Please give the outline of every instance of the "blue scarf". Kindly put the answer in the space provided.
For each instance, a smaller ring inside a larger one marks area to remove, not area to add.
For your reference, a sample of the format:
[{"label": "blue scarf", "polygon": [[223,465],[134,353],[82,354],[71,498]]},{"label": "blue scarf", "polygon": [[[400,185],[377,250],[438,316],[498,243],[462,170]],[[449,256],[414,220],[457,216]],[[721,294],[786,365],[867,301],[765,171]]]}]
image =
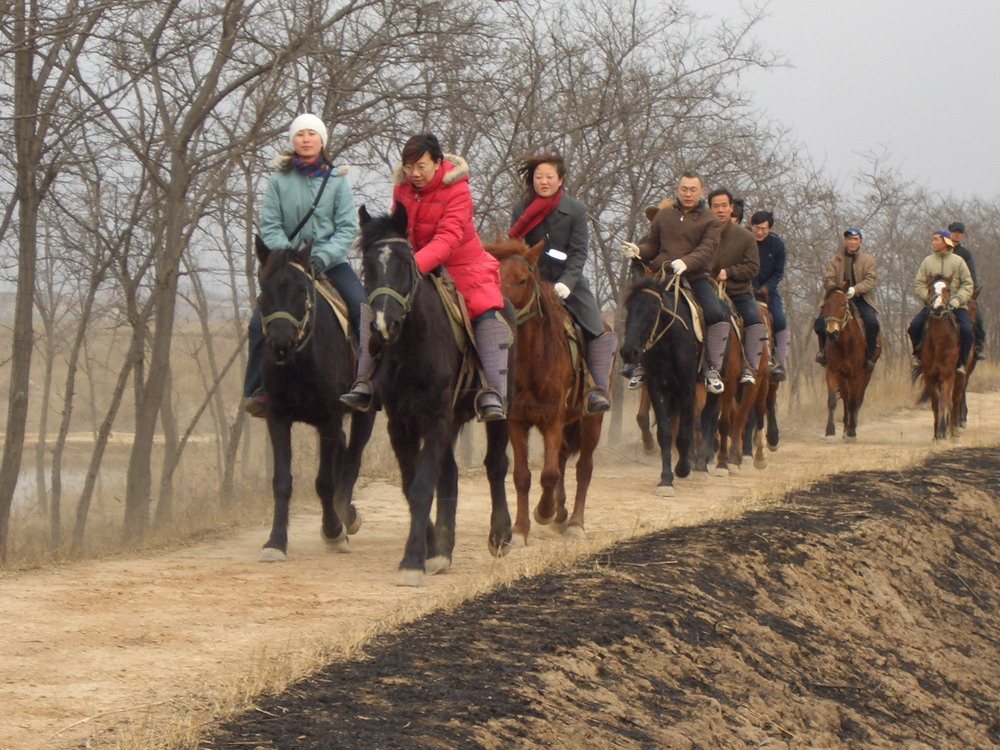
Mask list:
[{"label": "blue scarf", "polygon": [[313,161],[307,163],[300,159],[297,155],[292,155],[292,162],[295,169],[307,177],[316,177],[323,176],[330,170],[330,166],[326,163],[322,155],[318,157]]}]

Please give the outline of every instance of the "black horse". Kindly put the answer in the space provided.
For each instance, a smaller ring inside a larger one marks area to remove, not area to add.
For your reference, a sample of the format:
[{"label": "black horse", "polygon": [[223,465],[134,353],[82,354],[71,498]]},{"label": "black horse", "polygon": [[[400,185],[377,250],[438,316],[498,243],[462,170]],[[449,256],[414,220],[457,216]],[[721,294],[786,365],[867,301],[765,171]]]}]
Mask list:
[{"label": "black horse", "polygon": [[[379,358],[374,387],[387,415],[389,437],[401,470],[403,488],[411,515],[410,531],[397,577],[398,585],[422,586],[425,573],[439,573],[450,566],[455,540],[455,519],[458,491],[458,473],[454,455],[455,443],[461,427],[475,416],[476,383],[462,379],[463,355],[456,342],[449,317],[432,278],[419,273],[407,235],[406,211],[399,203],[392,214],[372,218],[364,207],[359,210],[364,281],[373,312],[372,337]],[[506,554],[511,538],[511,521],[506,500],[508,425],[506,420],[486,422],[487,452],[484,462],[490,487],[492,506],[488,548],[495,557]],[[508,394],[513,392],[514,347],[510,348],[509,384]],[[436,524],[431,525],[430,510],[437,490]],[[514,331],[513,310],[508,307],[503,314]]]},{"label": "black horse", "polygon": [[[626,330],[621,352],[624,363],[642,364],[645,370],[645,382],[656,417],[657,440],[661,456],[661,475],[656,494],[660,496],[673,496],[673,474],[670,466],[672,441],[676,443],[678,458],[674,470],[678,477],[688,477],[692,468],[690,453],[693,439],[698,357],[699,348],[694,332],[689,307],[661,284],[648,277],[635,282],[626,299]],[[677,436],[672,436],[672,420],[677,421]]]},{"label": "black horse", "polygon": [[330,305],[317,295],[317,287],[310,272],[310,245],[298,250],[269,251],[258,236],[255,249],[261,266],[259,303],[265,338],[262,378],[266,399],[265,415],[273,451],[273,476],[274,512],[271,533],[258,558],[262,562],[286,560],[289,505],[292,488],[291,461],[291,429],[294,421],[313,425],[319,434],[320,464],[314,485],[323,507],[321,534],[331,548],[348,553],[348,534],[356,533],[362,521],[351,500],[358,475],[362,452],[371,434],[375,415],[351,412],[350,442],[346,443],[342,419],[348,410],[337,398],[350,387],[354,372],[353,356],[347,336]]}]

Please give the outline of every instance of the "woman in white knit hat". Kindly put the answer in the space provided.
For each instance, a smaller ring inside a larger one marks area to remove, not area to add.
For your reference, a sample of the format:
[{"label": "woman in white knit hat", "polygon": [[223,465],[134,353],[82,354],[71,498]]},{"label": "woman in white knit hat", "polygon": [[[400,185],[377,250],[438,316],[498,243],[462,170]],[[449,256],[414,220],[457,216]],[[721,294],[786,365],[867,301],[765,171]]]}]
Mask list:
[{"label": "woman in white knit hat", "polygon": [[[260,236],[271,251],[295,247],[308,242],[312,243],[311,258],[313,275],[325,274],[347,304],[356,339],[358,334],[363,306],[368,302],[363,287],[347,260],[347,253],[353,242],[357,231],[357,217],[351,189],[346,176],[348,167],[334,167],[325,154],[329,130],[320,118],[312,114],[301,114],[292,121],[288,133],[290,151],[282,151],[273,163],[276,169],[268,181],[261,215]],[[261,368],[264,340],[259,309],[255,309],[248,328],[250,353],[244,384],[244,408],[255,416],[263,416],[266,398],[261,387]]]}]

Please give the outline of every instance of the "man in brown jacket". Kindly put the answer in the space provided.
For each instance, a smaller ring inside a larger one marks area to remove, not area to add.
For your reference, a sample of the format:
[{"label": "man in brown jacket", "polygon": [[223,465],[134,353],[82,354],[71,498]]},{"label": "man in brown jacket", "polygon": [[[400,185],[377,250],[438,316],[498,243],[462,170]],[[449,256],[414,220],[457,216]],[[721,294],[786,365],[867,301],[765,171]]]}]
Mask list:
[{"label": "man in brown jacket", "polygon": [[[876,261],[873,256],[860,250],[863,240],[862,232],[857,229],[849,229],[843,232],[844,244],[828,264],[823,279],[824,292],[848,284],[847,296],[854,304],[864,323],[867,347],[864,365],[866,369],[874,369],[874,353],[880,328],[876,310],[870,300],[877,283]],[[819,352],[816,358],[816,363],[826,366],[825,348],[826,338],[824,318],[821,311],[813,327],[819,339]]]},{"label": "man in brown jacket", "polygon": [[725,189],[716,189],[709,194],[708,199],[710,210],[722,224],[720,241],[712,266],[718,281],[725,284],[726,292],[744,325],[743,348],[746,364],[740,377],[740,383],[753,385],[764,345],[767,340],[767,331],[762,321],[757,303],[753,296],[751,282],[758,272],[760,264],[756,240],[751,232],[733,221],[735,202],[731,193]]},{"label": "man in brown jacket", "polygon": [[720,238],[721,224],[704,203],[704,188],[700,176],[686,172],[679,180],[674,201],[659,210],[652,220],[648,237],[639,245],[628,242],[623,243],[622,250],[629,259],[639,258],[656,273],[662,270],[669,274],[679,275],[684,274],[702,310],[706,326],[705,387],[711,393],[721,393],[724,387],[719,373],[728,339],[729,325],[722,305],[709,279],[709,272]]}]

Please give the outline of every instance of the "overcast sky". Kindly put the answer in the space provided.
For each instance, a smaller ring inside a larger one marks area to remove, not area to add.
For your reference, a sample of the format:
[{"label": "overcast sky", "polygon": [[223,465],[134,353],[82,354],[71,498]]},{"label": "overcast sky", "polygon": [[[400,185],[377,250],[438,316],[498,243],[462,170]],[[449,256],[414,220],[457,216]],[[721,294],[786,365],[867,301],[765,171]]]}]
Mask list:
[{"label": "overcast sky", "polygon": [[[756,28],[755,37],[770,49],[782,52],[793,67],[751,72],[742,77],[742,85],[769,117],[790,127],[793,135],[830,174],[845,179],[864,162],[857,154],[884,148],[903,175],[934,191],[962,197],[1000,198],[1000,18],[1000,3],[995,0],[827,0],[769,0],[767,18]],[[693,6],[701,13],[737,12],[741,0],[713,0]]]}]

